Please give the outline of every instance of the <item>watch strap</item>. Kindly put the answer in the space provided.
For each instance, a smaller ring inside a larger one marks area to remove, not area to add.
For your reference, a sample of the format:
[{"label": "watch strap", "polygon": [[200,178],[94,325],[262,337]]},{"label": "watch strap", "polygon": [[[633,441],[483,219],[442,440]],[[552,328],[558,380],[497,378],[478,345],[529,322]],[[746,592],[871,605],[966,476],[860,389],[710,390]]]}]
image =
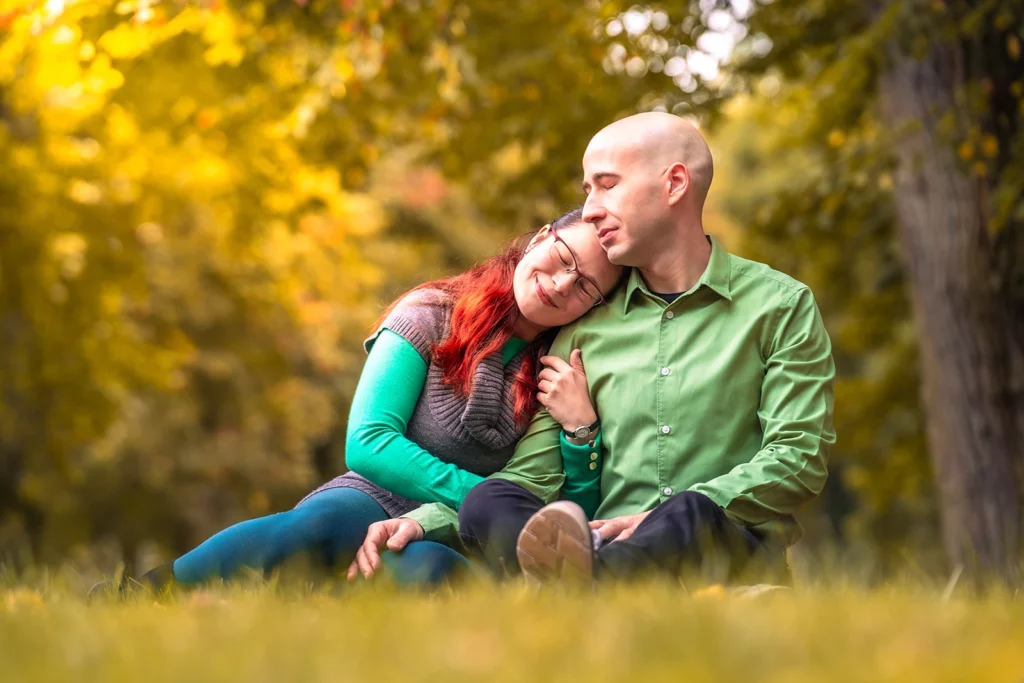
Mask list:
[{"label": "watch strap", "polygon": [[599,419],[590,425],[581,425],[581,427],[586,427],[588,430],[588,435],[585,437],[577,437],[575,431],[575,430],[562,429],[565,436],[569,438],[588,438],[595,433],[600,425],[600,421]]}]

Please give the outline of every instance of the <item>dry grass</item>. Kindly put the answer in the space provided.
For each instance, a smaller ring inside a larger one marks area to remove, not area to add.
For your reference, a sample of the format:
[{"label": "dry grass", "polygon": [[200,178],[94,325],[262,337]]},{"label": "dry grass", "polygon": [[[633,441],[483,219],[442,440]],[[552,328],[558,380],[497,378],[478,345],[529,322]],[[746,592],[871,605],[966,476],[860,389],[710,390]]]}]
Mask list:
[{"label": "dry grass", "polygon": [[0,678],[4,681],[314,681],[586,681],[590,683],[618,680],[657,681],[938,681],[1024,682],[1024,600],[1002,592],[980,598],[943,600],[939,590],[908,586],[868,591],[847,587],[817,588],[741,600],[711,589],[695,596],[666,584],[603,587],[595,592],[552,591],[535,594],[517,586],[474,585],[423,596],[379,586],[315,590],[267,585],[200,591],[159,602],[143,599],[89,605],[72,590],[41,581],[32,586],[9,581],[0,590]]}]

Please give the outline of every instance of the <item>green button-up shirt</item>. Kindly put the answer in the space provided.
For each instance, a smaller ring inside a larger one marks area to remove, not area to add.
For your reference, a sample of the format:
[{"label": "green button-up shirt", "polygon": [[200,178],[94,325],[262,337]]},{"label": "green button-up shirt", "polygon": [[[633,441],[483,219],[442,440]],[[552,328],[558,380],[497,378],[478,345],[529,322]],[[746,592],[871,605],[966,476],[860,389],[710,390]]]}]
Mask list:
[{"label": "green button-up shirt", "polygon": [[[829,339],[809,288],[767,266],[731,255],[713,239],[710,261],[698,284],[670,304],[650,292],[636,268],[610,301],[560,331],[551,352],[566,359],[573,348],[581,348],[592,400],[601,419],[603,448],[599,470],[601,502],[596,517],[603,519],[650,510],[680,491],[693,490],[707,495],[738,523],[761,530],[766,541],[783,545],[794,543],[802,532],[792,513],[820,493],[827,477],[827,449],[836,440],[832,424],[834,367]],[[513,480],[548,501],[556,498],[566,472],[584,471],[575,466],[563,468],[559,439],[561,427],[545,410],[536,415],[505,470],[493,476]],[[417,515],[430,537],[439,538],[438,525],[444,522],[427,507]]]}]

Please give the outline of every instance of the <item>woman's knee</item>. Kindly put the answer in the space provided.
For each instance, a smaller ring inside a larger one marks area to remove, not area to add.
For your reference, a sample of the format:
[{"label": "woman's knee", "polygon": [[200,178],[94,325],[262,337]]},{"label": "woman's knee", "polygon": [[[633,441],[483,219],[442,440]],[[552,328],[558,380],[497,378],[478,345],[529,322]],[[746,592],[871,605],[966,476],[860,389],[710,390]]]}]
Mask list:
[{"label": "woman's knee", "polygon": [[386,512],[366,493],[355,489],[339,488],[324,490],[312,496],[290,511],[281,514],[288,516],[285,532],[299,535],[314,543],[332,542],[346,546],[361,543],[370,524],[387,518]]},{"label": "woman's knee", "polygon": [[409,586],[433,586],[450,579],[469,568],[469,561],[456,551],[442,544],[429,541],[419,541],[408,544],[401,552],[386,551],[382,556],[382,560],[398,584]]}]

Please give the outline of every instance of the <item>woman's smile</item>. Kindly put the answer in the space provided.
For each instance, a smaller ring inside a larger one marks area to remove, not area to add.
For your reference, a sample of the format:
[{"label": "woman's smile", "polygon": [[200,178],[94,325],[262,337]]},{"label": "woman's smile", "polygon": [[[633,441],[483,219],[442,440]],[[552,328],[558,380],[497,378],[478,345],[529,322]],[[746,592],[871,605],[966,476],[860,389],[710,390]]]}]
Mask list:
[{"label": "woman's smile", "polygon": [[539,276],[535,276],[535,284],[538,298],[546,305],[557,309],[558,307],[540,283]]}]

